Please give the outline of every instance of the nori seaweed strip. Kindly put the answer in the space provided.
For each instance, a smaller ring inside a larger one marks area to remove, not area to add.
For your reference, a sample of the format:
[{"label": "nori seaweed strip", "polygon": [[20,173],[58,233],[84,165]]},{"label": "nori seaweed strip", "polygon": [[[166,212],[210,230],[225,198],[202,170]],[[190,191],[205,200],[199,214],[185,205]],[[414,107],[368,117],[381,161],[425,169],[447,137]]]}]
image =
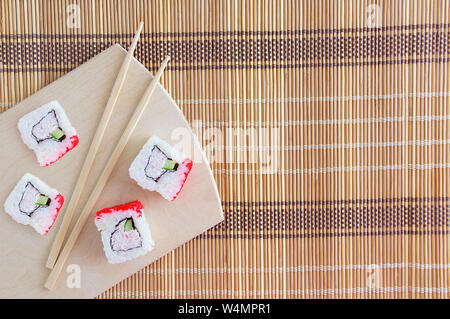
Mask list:
[{"label": "nori seaweed strip", "polygon": [[178,162],[176,165],[174,170],[172,171],[164,170],[164,172],[156,178],[156,179],[152,177],[147,175],[147,168],[150,162],[150,159],[156,147],[166,158],[166,159],[173,160],[167,156],[157,145],[153,145],[155,146],[153,147],[149,157],[148,158],[146,166],[144,168],[144,172],[145,176],[151,179],[156,182],[165,174],[169,172],[174,172],[176,171],[178,167]]},{"label": "nori seaweed strip", "polygon": [[[129,251],[137,248],[141,248],[142,246],[142,237],[139,231],[135,226],[134,221],[132,217],[131,217],[128,217],[121,220],[114,226],[116,229],[111,233],[110,240],[110,244],[111,250],[116,252],[125,251]],[[135,231],[139,234],[140,242],[139,246],[134,247],[126,250],[117,250],[113,249],[112,239],[114,235],[118,230],[119,232],[119,227],[118,229],[119,224],[125,220],[129,219],[130,218],[132,219],[133,230],[137,230]]]},{"label": "nori seaweed strip", "polygon": [[23,200],[23,198],[25,194],[26,188],[29,186],[33,187],[40,195],[41,193],[31,182],[27,182],[27,183],[23,192],[20,200],[18,203],[18,205],[19,211],[25,214],[30,217],[31,217],[32,214],[40,208],[44,207],[48,207],[46,206],[40,206],[36,204],[36,208],[32,211],[30,212],[26,212],[21,209],[21,204]]},{"label": "nori seaweed strip", "polygon": [[[53,113],[53,115],[56,121],[59,128],[60,128],[60,124],[56,115],[56,113],[54,109],[50,111],[37,122],[37,123],[33,125],[31,132],[32,135],[35,139],[37,143],[39,143],[45,140],[54,140],[53,137],[50,136],[43,139],[39,139],[33,132],[35,127],[41,123],[43,119],[50,115],[50,113]],[[61,142],[65,137],[65,135],[63,139],[58,142]]]}]

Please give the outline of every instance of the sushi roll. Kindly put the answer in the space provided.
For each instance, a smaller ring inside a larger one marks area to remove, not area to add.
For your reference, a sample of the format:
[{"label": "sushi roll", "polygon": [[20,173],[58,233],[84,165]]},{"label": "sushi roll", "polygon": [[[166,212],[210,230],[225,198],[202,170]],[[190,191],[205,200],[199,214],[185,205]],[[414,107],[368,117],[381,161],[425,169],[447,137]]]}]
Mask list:
[{"label": "sushi roll", "polygon": [[55,221],[64,202],[64,197],[56,190],[52,188],[38,178],[28,173],[26,173],[16,185],[4,204],[5,212],[11,216],[17,222],[26,225],[32,226],[39,234],[44,235],[48,233]]},{"label": "sushi roll", "polygon": [[180,192],[192,167],[192,160],[181,153],[175,150],[167,143],[156,136],[153,136],[148,140],[132,163],[129,169],[129,176],[136,181],[138,185],[145,189],[152,191],[156,191],[161,194],[164,198],[170,201],[174,200]]},{"label": "sushi roll", "polygon": [[147,253],[153,249],[154,243],[151,237],[149,226],[143,214],[143,205],[138,201],[134,201],[129,203],[101,210],[96,213],[95,224],[97,228],[101,233],[101,236],[105,253],[109,263],[114,264],[123,262],[134,259]]},{"label": "sushi roll", "polygon": [[76,147],[79,141],[76,131],[71,125],[63,109],[58,101],[52,101],[25,115],[18,121],[18,128],[22,138],[27,147],[34,151],[38,161],[41,166],[47,166],[55,162],[75,147]]}]

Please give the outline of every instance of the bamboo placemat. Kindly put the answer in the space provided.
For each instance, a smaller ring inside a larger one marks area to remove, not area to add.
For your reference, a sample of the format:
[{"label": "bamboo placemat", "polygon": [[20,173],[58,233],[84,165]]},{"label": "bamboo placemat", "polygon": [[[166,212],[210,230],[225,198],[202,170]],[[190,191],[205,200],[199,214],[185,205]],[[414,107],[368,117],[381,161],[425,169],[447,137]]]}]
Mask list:
[{"label": "bamboo placemat", "polygon": [[99,298],[183,298],[254,297],[281,298],[389,297],[406,298],[431,297],[448,298],[450,290],[449,227],[449,192],[447,185],[450,171],[449,150],[449,59],[450,3],[446,1],[342,1],[336,0],[299,1],[209,1],[205,0],[113,1],[88,0],[28,1],[3,0],[1,4],[0,101],[3,111],[117,42],[126,48],[140,19],[146,23],[135,56],[153,71],[166,54],[173,58],[162,82],[178,104],[197,133],[209,157],[223,202],[226,221],[102,294]]}]

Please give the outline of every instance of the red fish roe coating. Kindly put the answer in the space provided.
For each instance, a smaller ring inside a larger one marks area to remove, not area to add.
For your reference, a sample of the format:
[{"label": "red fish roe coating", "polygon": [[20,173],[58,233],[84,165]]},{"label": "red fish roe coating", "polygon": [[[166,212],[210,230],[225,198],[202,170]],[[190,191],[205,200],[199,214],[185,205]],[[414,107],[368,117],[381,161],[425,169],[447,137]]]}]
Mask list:
[{"label": "red fish roe coating", "polygon": [[181,183],[180,188],[176,194],[175,194],[171,200],[171,201],[175,200],[181,191],[183,187],[192,168],[193,164],[192,160],[188,159],[186,159],[181,163],[184,165],[189,169],[184,173],[184,178]]},{"label": "red fish roe coating", "polygon": [[122,211],[131,210],[129,209],[136,211],[138,217],[142,217],[142,211],[144,207],[140,201],[137,200],[132,202],[108,208],[103,209],[97,212],[96,215],[96,219],[101,219],[103,215]]},{"label": "red fish roe coating", "polygon": [[58,158],[51,162],[45,164],[45,167],[50,165],[54,163],[64,156],[66,154],[71,150],[77,146],[79,142],[79,139],[77,135],[75,135],[70,137],[71,143],[71,145],[67,147],[66,146],[66,150],[60,154],[59,154]]},{"label": "red fish roe coating", "polygon": [[53,219],[51,223],[45,232],[46,235],[52,227],[55,222],[57,217],[58,217],[60,210],[64,203],[64,197],[60,194],[59,194],[53,199],[57,201],[59,205],[56,209],[56,213],[53,215]]}]

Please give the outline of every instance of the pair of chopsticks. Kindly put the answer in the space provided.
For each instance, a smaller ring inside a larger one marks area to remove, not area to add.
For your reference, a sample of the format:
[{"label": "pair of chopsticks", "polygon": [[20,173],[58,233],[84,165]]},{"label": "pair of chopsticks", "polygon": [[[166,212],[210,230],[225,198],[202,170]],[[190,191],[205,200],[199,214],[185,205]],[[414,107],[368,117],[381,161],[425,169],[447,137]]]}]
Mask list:
[{"label": "pair of chopsticks", "polygon": [[128,71],[143,26],[143,22],[141,22],[131,44],[117,76],[109,98],[85,160],[68,206],[61,226],[52,247],[47,261],[46,266],[52,270],[44,286],[51,290],[54,288],[65,263],[78,238],[87,219],[106,183],[113,169],[145,110],[154,91],[170,58],[169,55],[165,58],[156,74],[151,81],[134,112],[108,161],[101,174],[64,246],[61,251],[61,248],[67,233],[77,205],[104,135],[107,126],[113,112]]}]

